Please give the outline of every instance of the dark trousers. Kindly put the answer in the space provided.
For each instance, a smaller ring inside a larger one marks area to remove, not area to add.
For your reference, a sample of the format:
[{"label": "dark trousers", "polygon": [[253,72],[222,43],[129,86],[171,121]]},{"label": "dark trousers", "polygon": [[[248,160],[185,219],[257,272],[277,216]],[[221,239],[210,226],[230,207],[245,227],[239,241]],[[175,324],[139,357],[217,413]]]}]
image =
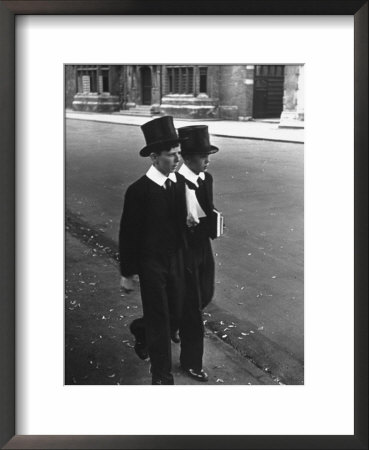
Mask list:
[{"label": "dark trousers", "polygon": [[190,368],[198,370],[202,369],[202,363],[204,343],[204,328],[202,316],[202,309],[209,304],[212,299],[214,292],[214,287],[215,265],[210,240],[209,238],[205,238],[195,244],[189,246],[187,257],[186,286],[186,292],[183,309],[183,313],[180,327],[181,349],[180,361],[183,367]]},{"label": "dark trousers", "polygon": [[140,262],[139,273],[142,303],[143,307],[146,341],[151,364],[151,372],[154,377],[158,377],[164,380],[168,380],[172,379],[171,370],[171,331],[178,329],[183,306],[184,294],[184,268],[183,253],[181,249],[172,254],[168,254],[159,256],[142,258]]}]

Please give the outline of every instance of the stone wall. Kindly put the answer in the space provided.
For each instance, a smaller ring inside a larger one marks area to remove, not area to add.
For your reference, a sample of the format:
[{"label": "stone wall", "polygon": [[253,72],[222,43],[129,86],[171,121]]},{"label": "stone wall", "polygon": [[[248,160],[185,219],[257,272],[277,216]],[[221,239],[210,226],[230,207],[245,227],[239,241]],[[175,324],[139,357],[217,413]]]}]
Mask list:
[{"label": "stone wall", "polygon": [[245,65],[226,65],[224,66],[220,66],[219,87],[219,101],[220,113],[224,118],[228,119],[238,120],[238,118],[244,118],[251,115],[252,105],[250,110],[250,96],[252,96],[252,92],[250,93],[249,85],[246,84],[247,75],[249,75]]},{"label": "stone wall", "polygon": [[74,95],[77,93],[76,76],[76,66],[70,65],[65,65],[65,108],[70,109],[72,108],[72,104]]}]

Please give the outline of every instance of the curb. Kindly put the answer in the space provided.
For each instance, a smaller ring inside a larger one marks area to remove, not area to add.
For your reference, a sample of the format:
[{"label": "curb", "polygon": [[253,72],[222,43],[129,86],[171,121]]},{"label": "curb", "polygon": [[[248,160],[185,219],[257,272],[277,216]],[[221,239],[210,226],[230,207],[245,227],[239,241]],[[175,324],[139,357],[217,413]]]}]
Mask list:
[{"label": "curb", "polygon": [[229,135],[214,133],[210,133],[210,135],[218,137],[227,138],[237,139],[252,140],[266,141],[273,142],[289,143],[294,144],[302,144],[303,146],[304,142],[302,141],[298,141],[281,139],[271,138],[262,137],[258,137],[252,136],[253,137],[243,136]]},{"label": "curb", "polygon": [[[264,141],[285,143],[298,144],[304,145],[304,141],[299,140],[295,140],[272,138],[265,137],[247,136],[233,135],[218,133],[210,133],[211,136],[234,139],[253,140]],[[89,118],[73,117],[65,115],[65,119],[76,120],[87,121],[91,122],[108,123],[117,125],[132,126],[139,127],[142,125],[131,123],[125,123],[117,122],[107,119],[102,119],[104,120],[98,119]]]}]

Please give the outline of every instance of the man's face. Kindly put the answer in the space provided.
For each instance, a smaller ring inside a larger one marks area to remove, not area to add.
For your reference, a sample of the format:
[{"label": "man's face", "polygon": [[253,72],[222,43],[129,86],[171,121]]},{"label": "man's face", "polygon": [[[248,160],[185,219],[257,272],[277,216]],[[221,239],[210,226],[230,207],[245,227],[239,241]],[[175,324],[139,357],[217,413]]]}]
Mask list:
[{"label": "man's face", "polygon": [[195,155],[192,155],[190,159],[186,161],[186,164],[189,168],[191,170],[195,173],[198,174],[207,170],[208,166],[210,162],[210,155],[208,154],[199,154]]},{"label": "man's face", "polygon": [[167,176],[170,173],[175,171],[179,162],[180,158],[180,150],[178,146],[169,150],[162,151],[159,155],[154,153],[150,154],[154,166],[163,174]]}]

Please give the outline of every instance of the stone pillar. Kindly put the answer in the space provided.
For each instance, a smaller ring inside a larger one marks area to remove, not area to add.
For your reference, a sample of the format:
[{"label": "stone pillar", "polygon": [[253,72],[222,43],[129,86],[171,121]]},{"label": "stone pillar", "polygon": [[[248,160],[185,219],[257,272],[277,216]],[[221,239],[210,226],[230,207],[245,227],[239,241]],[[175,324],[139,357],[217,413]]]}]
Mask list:
[{"label": "stone pillar", "polygon": [[246,65],[246,77],[244,81],[246,89],[246,98],[245,115],[243,120],[249,120],[252,118],[253,114],[253,103],[254,87],[254,83],[255,65]]},{"label": "stone pillar", "polygon": [[150,109],[151,113],[154,114],[160,114],[161,91],[161,82],[160,78],[161,74],[160,66],[154,65],[156,66],[151,66],[152,74],[152,102],[151,100],[152,105]]},{"label": "stone pillar", "polygon": [[200,82],[199,67],[198,66],[194,66],[194,89],[193,95],[196,97],[199,93],[200,86]]},{"label": "stone pillar", "polygon": [[283,101],[283,110],[281,115],[279,127],[282,128],[304,128],[304,65],[286,65],[285,68],[284,94]]},{"label": "stone pillar", "polygon": [[160,70],[159,66],[149,66],[151,67],[152,85],[152,104],[159,105],[160,103],[160,80],[159,78],[160,74]]},{"label": "stone pillar", "polygon": [[137,66],[128,66],[129,75],[128,76],[128,93],[127,110],[136,106],[136,93],[137,89],[136,72]]},{"label": "stone pillar", "polygon": [[304,121],[304,75],[305,67],[303,64],[301,67],[300,65],[300,70],[298,82],[297,99],[297,112],[298,120]]}]

